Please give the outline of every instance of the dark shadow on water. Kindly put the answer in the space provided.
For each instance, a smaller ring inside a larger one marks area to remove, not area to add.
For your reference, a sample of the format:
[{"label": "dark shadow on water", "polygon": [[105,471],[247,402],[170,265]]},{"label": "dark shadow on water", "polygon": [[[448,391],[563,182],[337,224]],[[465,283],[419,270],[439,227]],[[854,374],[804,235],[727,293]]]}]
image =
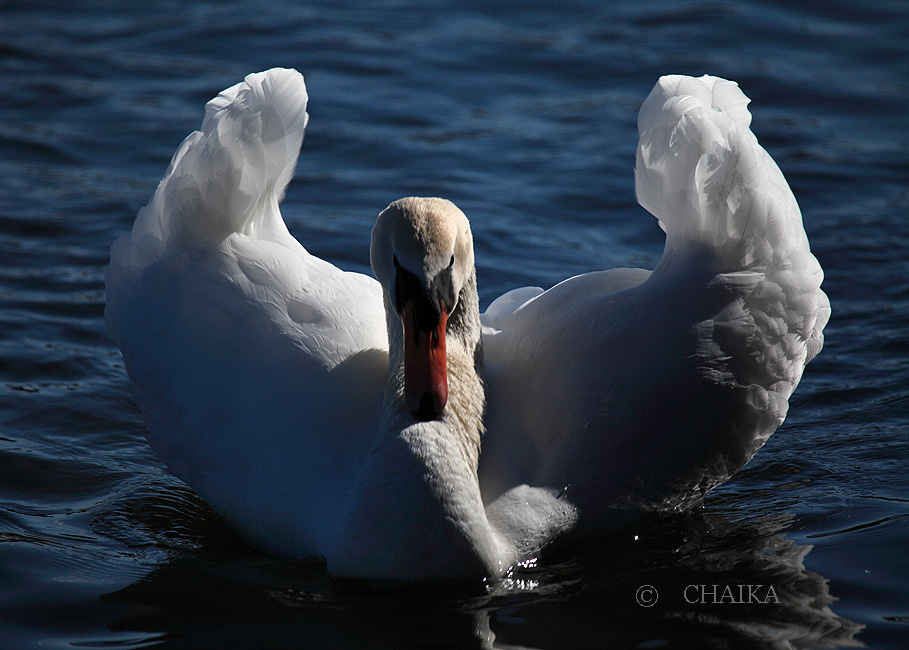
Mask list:
[{"label": "dark shadow on water", "polygon": [[144,632],[167,648],[312,647],[353,648],[601,648],[830,648],[862,645],[854,638],[862,627],[835,614],[830,607],[834,600],[823,577],[803,567],[811,546],[798,546],[781,535],[789,522],[783,519],[731,523],[709,515],[691,514],[640,532],[616,535],[564,549],[514,570],[501,584],[450,588],[425,587],[406,589],[371,586],[329,578],[320,562],[273,561],[224,538],[195,552],[184,552],[131,586],[103,597],[103,601],[126,605],[130,614],[108,623],[112,631]]}]

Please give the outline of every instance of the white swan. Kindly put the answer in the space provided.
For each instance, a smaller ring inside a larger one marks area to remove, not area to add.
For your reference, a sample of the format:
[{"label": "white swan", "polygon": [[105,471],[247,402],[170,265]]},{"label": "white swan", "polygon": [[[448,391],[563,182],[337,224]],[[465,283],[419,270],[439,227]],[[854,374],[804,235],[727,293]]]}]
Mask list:
[{"label": "white swan", "polygon": [[305,83],[297,71],[277,69],[249,76],[208,103],[203,126],[182,143],[149,205],[140,212],[131,233],[115,242],[108,271],[106,321],[121,349],[155,450],[170,468],[222,514],[241,536],[266,553],[288,557],[322,556],[336,575],[401,580],[495,577],[566,530],[595,533],[636,512],[687,508],[745,464],[781,422],[804,366],[821,348],[829,307],[794,198],[778,169],[750,132],[746,98],[734,83],[714,78],[663,77],[642,107],[636,178],[639,199],[668,232],[665,252],[656,270],[621,269],[576,276],[548,290],[520,288],[501,297],[480,317],[470,227],[461,211],[444,199],[401,199],[381,213],[373,231],[370,258],[377,280],[341,270],[309,254],[288,232],[277,208],[295,167],[307,119]]}]

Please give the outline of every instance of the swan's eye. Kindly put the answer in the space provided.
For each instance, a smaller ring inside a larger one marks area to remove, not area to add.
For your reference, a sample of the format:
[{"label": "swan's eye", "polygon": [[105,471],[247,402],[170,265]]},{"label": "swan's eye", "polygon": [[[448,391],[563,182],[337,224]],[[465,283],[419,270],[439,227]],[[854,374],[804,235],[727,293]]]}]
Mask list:
[{"label": "swan's eye", "polygon": [[455,257],[456,256],[452,255],[449,263],[448,268],[452,268],[455,262]]}]

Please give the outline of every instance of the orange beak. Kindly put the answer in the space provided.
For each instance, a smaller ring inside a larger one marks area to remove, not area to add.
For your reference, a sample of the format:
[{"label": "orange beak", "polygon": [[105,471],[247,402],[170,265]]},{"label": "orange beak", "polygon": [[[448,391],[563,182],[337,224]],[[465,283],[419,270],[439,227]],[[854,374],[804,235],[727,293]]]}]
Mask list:
[{"label": "orange beak", "polygon": [[414,304],[411,300],[406,303],[401,315],[404,327],[404,377],[405,399],[410,410],[421,420],[429,420],[434,419],[443,412],[448,399],[446,340],[447,311],[444,304],[440,304],[441,316],[435,329],[426,331],[418,329],[414,312]]}]

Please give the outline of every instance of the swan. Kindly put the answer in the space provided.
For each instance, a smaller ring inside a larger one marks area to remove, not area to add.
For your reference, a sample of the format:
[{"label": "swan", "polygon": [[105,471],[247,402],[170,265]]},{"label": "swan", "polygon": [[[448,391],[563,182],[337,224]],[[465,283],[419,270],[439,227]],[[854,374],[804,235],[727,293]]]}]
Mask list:
[{"label": "swan", "polygon": [[495,579],[557,538],[600,533],[644,513],[686,510],[747,463],[783,420],[806,363],[820,351],[830,310],[794,197],[777,166],[751,133],[748,100],[735,83],[713,77],[661,77],[640,110],[635,180],[638,199],[666,231],[665,251],[655,270],[617,269],[574,276],[549,289],[521,288],[505,293],[480,314],[470,222],[461,210],[445,199],[412,197],[397,200],[379,214],[371,236],[370,262],[376,278],[341,270],[311,254],[288,232],[278,207],[294,171],[308,117],[305,82],[297,71],[272,68],[225,90],[207,104],[202,126],[181,144],[149,204],[140,211],[130,233],[115,241],[107,271],[105,321],[123,356],[153,448],[172,473],[186,482],[253,547],[280,558],[323,557],[331,575],[392,581]]}]

